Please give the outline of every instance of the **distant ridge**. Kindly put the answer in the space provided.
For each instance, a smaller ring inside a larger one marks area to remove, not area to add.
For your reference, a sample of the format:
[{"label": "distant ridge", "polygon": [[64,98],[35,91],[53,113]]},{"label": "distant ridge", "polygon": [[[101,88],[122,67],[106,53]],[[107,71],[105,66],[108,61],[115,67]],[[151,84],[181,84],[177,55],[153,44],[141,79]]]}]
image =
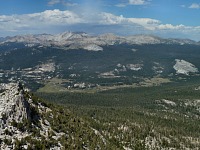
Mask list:
[{"label": "distant ridge", "polygon": [[88,47],[99,47],[96,49],[93,50],[96,51],[103,48],[98,48],[102,46],[108,45],[123,44],[135,45],[148,44],[181,44],[179,45],[189,44],[200,45],[200,42],[198,42],[188,39],[182,39],[168,38],[166,39],[162,38],[152,35],[144,35],[122,36],[118,36],[114,34],[110,33],[97,36],[91,36],[84,32],[64,32],[59,34],[54,35],[48,34],[25,35],[21,35],[10,37],[4,38],[0,38],[0,44],[10,43],[23,43],[27,46],[30,47],[38,45],[47,46],[54,46],[65,47],[65,49],[78,49]]}]

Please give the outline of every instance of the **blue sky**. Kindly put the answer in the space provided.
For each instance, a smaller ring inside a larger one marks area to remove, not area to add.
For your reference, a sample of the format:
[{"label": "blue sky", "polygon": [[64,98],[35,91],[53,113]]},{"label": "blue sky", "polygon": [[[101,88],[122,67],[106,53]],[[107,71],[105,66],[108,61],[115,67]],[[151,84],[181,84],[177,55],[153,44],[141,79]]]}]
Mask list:
[{"label": "blue sky", "polygon": [[200,41],[200,0],[38,0],[34,1],[30,0],[7,0],[5,1],[0,1],[0,36],[11,36],[19,34],[32,34],[47,33],[54,34],[66,31],[82,31],[91,34],[101,34],[109,32],[121,35],[144,34],[151,34],[163,37],[182,38],[188,38]]}]

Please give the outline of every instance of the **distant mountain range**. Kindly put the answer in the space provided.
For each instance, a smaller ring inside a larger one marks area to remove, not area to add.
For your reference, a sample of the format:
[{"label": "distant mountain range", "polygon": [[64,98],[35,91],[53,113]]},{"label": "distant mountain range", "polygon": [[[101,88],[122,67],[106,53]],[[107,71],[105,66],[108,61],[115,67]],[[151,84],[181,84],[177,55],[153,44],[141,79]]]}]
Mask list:
[{"label": "distant mountain range", "polygon": [[38,46],[54,46],[63,47],[66,49],[78,49],[82,48],[88,50],[92,50],[96,51],[103,50],[101,46],[109,45],[122,44],[134,45],[149,44],[178,44],[182,45],[187,44],[200,45],[200,42],[198,42],[188,39],[176,39],[170,38],[166,39],[155,36],[149,35],[144,35],[122,36],[118,36],[110,33],[97,36],[93,36],[86,34],[88,33],[80,32],[64,32],[59,34],[53,35],[49,34],[25,35],[20,35],[12,37],[0,38],[0,44],[2,45],[8,43],[22,43],[29,47]]},{"label": "distant mountain range", "polygon": [[43,87],[51,82],[54,87],[55,81],[62,79],[62,84],[59,84],[59,90],[78,89],[91,89],[91,87],[99,89],[106,87],[122,86],[135,84],[143,86],[147,79],[164,77],[168,81],[180,80],[180,76],[197,78],[199,76],[200,64],[200,42],[196,42],[188,39],[165,39],[150,35],[136,35],[124,37],[111,34],[107,34],[96,36],[92,36],[82,32],[65,32],[57,35],[44,34],[16,36],[12,37],[1,38],[0,47],[0,81],[3,82],[17,81],[21,80],[33,90],[37,90],[41,87]]}]

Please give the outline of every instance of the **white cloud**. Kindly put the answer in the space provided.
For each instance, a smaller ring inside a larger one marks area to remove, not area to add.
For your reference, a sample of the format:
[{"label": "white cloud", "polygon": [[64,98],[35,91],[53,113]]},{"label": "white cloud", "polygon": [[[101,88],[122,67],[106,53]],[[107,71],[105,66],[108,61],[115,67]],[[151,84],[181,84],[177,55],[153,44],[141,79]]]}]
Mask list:
[{"label": "white cloud", "polygon": [[102,13],[98,16],[100,17],[99,24],[104,24],[109,25],[120,24],[124,22],[125,20],[125,19],[122,15],[120,16],[116,16],[112,14],[108,13]]},{"label": "white cloud", "polygon": [[131,30],[141,30],[136,32],[138,33],[142,33],[143,34],[147,33],[161,35],[168,35],[168,37],[173,36],[171,37],[186,38],[196,39],[200,40],[200,26],[186,26],[182,24],[178,25],[168,24],[162,24],[162,22],[158,20],[149,18],[126,18],[121,15],[122,16],[118,16],[108,13],[102,13],[100,16],[99,20],[100,20],[99,24],[110,25],[114,25],[118,27],[116,29],[120,27],[128,28],[126,29],[128,30],[124,29],[123,32],[128,32],[125,34],[132,34],[134,31]]},{"label": "white cloud", "polygon": [[48,3],[49,6],[52,6],[56,4],[61,4],[65,6],[71,6],[69,7],[79,5],[76,3],[68,2],[64,0],[50,0]]},{"label": "white cloud", "polygon": [[128,0],[128,2],[126,3],[121,3],[114,5],[117,7],[125,7],[129,5],[144,5],[149,4],[151,0]]},{"label": "white cloud", "polygon": [[194,3],[190,5],[189,8],[194,9],[200,9],[200,4]]},{"label": "white cloud", "polygon": [[39,13],[27,14],[22,15],[0,16],[0,27],[2,35],[4,33],[2,32],[9,34],[10,31],[19,33],[18,32],[22,33],[37,32],[44,32],[47,28],[51,28],[60,26],[64,26],[71,25],[79,23],[84,23],[84,21],[76,14],[70,11],[61,11],[56,9],[54,10],[47,10],[43,12]]},{"label": "white cloud", "polygon": [[61,0],[50,0],[48,3],[48,5],[53,5],[57,4],[61,2]]},{"label": "white cloud", "polygon": [[43,12],[30,14],[18,15],[0,15],[0,35],[6,35],[4,36],[11,35],[19,34],[40,33],[44,33],[61,32],[67,30],[79,31],[83,31],[93,33],[111,32],[119,34],[132,34],[139,33],[143,34],[147,33],[160,35],[165,34],[171,33],[172,36],[180,35],[184,34],[186,37],[191,38],[200,39],[200,26],[186,26],[181,24],[179,25],[175,25],[168,23],[169,24],[164,24],[159,20],[154,19],[150,18],[128,18],[121,15],[118,16],[110,13],[101,12],[100,14],[96,13],[91,14],[87,13],[75,13],[71,11],[65,10],[67,11],[61,11],[57,9],[53,10],[47,10]]},{"label": "white cloud", "polygon": [[177,25],[175,26],[171,24],[161,24],[157,26],[156,29],[165,30],[182,30],[183,28],[183,30],[187,27],[185,26],[181,24],[182,25]]},{"label": "white cloud", "polygon": [[138,24],[149,30],[154,30],[155,29],[155,25],[156,26],[161,22],[158,20],[147,18],[129,18],[128,21],[134,23]]},{"label": "white cloud", "polygon": [[134,5],[142,5],[146,4],[145,0],[129,0],[129,4]]},{"label": "white cloud", "polygon": [[62,4],[65,6],[70,6],[70,7],[79,5],[76,3],[63,2]]},{"label": "white cloud", "polygon": [[57,9],[53,10],[47,10],[43,12],[39,13],[30,14],[21,16],[17,16],[22,19],[26,19],[32,22],[38,23],[39,21],[40,23],[41,24],[47,24],[51,25],[60,24],[75,24],[83,21],[82,20],[77,14],[76,14],[70,11],[61,11]]},{"label": "white cloud", "polygon": [[114,6],[119,7],[126,7],[128,5],[124,4],[120,3],[121,4],[117,4]]},{"label": "white cloud", "polygon": [[155,25],[156,26],[161,22],[158,20],[147,18],[126,18],[121,15],[122,16],[118,16],[108,13],[102,13],[101,16],[100,23],[103,24],[113,24],[111,25],[118,24],[123,24],[134,25],[136,24],[141,26],[145,28],[146,29],[150,30],[154,30],[155,29]]},{"label": "white cloud", "polygon": [[99,24],[114,25],[134,25],[139,25],[143,27],[144,29],[153,31],[158,30],[179,30],[181,31],[186,30],[190,30],[194,29],[194,30],[198,29],[200,32],[200,26],[195,27],[187,26],[186,26],[182,24],[178,25],[166,24],[162,24],[162,22],[158,20],[149,18],[126,18],[121,15],[119,16],[114,15],[110,13],[101,13],[100,16],[99,20]]}]

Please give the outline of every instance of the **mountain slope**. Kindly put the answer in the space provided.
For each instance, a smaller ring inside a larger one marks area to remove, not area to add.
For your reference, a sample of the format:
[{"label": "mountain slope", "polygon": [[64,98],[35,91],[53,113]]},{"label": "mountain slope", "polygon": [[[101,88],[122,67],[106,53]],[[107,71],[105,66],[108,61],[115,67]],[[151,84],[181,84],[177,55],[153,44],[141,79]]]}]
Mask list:
[{"label": "mountain slope", "polygon": [[[22,80],[31,90],[37,90],[42,87],[45,87],[48,91],[48,87],[52,87],[62,91],[81,89],[103,89],[104,87],[129,86],[141,85],[149,79],[156,78],[162,78],[172,81],[176,80],[181,82],[181,76],[184,75],[184,78],[198,77],[200,66],[200,53],[198,45],[184,44],[186,45],[174,44],[146,44],[136,45],[120,44],[118,45],[114,44],[100,47],[96,45],[89,45],[81,49],[72,49],[66,50],[62,48],[49,46],[45,47],[40,47],[36,46],[34,47],[20,48],[12,50],[11,48],[3,49],[7,46],[2,46],[2,51],[0,51],[0,82],[6,82]],[[178,69],[190,70],[185,74],[180,74],[180,73],[175,66],[177,62],[176,60],[182,60],[180,65],[178,65]],[[198,71],[191,71],[191,66]]]},{"label": "mountain slope", "polygon": [[77,113],[78,115],[83,117],[90,122],[92,127],[98,130],[102,135],[106,139],[121,150],[125,149],[134,150],[136,149],[141,150],[152,150],[159,149],[167,150],[171,149],[180,150],[187,149],[198,150],[200,143],[199,131],[200,129],[200,112],[199,108],[200,104],[199,97],[199,79],[197,79],[192,82],[185,82],[182,84],[173,83],[156,87],[123,88],[94,93],[76,92],[65,92],[37,93],[37,95],[57,104],[59,103],[67,107]]},{"label": "mountain slope", "polygon": [[1,92],[0,98],[1,102],[0,107],[0,116],[1,114],[0,123],[0,137],[1,143],[0,145],[1,149],[57,149],[92,149],[99,148],[106,149],[109,147],[109,143],[106,144],[104,139],[100,136],[101,134],[92,128],[88,124],[78,117],[74,115],[69,111],[58,106],[44,103],[37,98],[27,92],[25,92],[20,84],[19,85],[10,83],[12,84],[1,84]]},{"label": "mountain slope", "polygon": [[[184,39],[165,39],[150,35],[136,35],[127,37],[117,36],[113,34],[107,34],[96,36],[91,36],[85,33],[77,32],[66,32],[56,35],[45,34],[10,37],[6,38],[7,40],[0,43],[0,82],[6,82],[22,80],[31,90],[37,90],[43,87],[41,90],[52,91],[56,90],[56,91],[91,90],[91,89],[100,90],[111,88],[127,86],[143,86],[151,81],[151,85],[158,85],[162,83],[178,81],[183,81],[182,75],[183,77],[189,79],[189,77],[198,77],[199,73],[200,65],[199,61],[200,57],[199,44],[195,41]],[[180,63],[176,62],[181,59]],[[157,80],[157,83],[152,82]]]},{"label": "mountain slope", "polygon": [[[1,84],[0,105],[0,145],[1,149],[49,149],[53,150],[66,149],[109,149],[113,150],[124,149],[147,149],[151,150],[158,149],[193,149],[197,150],[200,144],[199,141],[199,126],[199,107],[200,103],[197,99],[199,96],[199,91],[192,88],[195,86],[181,86],[177,87],[163,86],[151,88],[127,89],[122,89],[93,94],[79,93],[70,93],[66,92],[47,94],[49,93],[36,93],[54,103],[48,103],[27,92],[23,88],[20,84],[9,83],[11,84]],[[57,106],[61,104],[64,106]],[[192,93],[190,96],[188,93]],[[72,113],[69,109],[73,111]]]},{"label": "mountain slope", "polygon": [[110,45],[119,44],[128,44],[132,45],[134,44],[138,45],[145,44],[178,44],[182,45],[187,44],[193,44],[197,45],[200,43],[187,39],[165,39],[158,37],[150,35],[137,35],[125,37],[119,36],[112,34],[107,34],[96,36],[91,36],[85,33],[79,32],[66,32],[55,35],[46,34],[30,35],[22,35],[11,37],[5,38],[1,44],[10,43],[23,43],[27,46],[30,47],[38,45],[47,46],[55,46],[64,47],[68,49],[72,48],[72,47],[76,49],[82,48],[88,45],[93,44],[100,46]]}]

